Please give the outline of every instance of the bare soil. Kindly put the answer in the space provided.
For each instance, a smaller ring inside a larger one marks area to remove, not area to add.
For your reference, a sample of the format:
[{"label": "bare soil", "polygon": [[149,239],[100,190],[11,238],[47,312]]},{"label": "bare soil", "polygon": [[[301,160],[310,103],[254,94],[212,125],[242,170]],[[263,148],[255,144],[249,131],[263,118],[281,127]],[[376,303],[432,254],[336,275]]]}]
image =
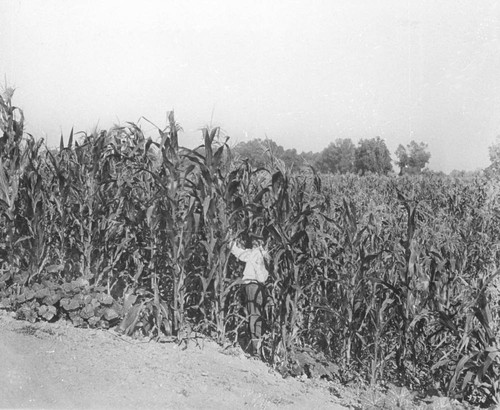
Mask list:
[{"label": "bare soil", "polygon": [[264,363],[248,357],[238,348],[223,349],[212,341],[199,339],[180,346],[175,343],[162,343],[139,341],[119,335],[113,331],[76,328],[64,322],[33,324],[13,319],[10,313],[0,311],[0,408],[41,408],[54,409],[95,408],[230,409],[249,408],[272,409],[276,408],[293,409],[344,409],[338,402],[337,397],[330,393],[328,382],[304,379],[284,378]]}]

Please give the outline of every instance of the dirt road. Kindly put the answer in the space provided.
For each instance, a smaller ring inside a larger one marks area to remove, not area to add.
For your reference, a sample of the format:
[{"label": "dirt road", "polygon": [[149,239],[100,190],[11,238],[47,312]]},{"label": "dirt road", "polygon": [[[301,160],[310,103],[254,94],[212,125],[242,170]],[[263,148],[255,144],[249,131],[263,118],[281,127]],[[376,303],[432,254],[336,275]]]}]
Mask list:
[{"label": "dirt road", "polygon": [[193,341],[185,349],[174,343],[138,342],[128,338],[123,338],[109,331],[78,329],[64,323],[49,324],[45,323],[32,324],[15,320],[6,312],[0,310],[0,408],[107,408],[220,409],[257,408],[266,409],[280,408],[301,409],[343,409],[329,392],[326,384],[308,380],[284,379],[260,361],[248,358],[236,349],[223,353],[220,347],[212,342],[204,340],[199,347]]}]

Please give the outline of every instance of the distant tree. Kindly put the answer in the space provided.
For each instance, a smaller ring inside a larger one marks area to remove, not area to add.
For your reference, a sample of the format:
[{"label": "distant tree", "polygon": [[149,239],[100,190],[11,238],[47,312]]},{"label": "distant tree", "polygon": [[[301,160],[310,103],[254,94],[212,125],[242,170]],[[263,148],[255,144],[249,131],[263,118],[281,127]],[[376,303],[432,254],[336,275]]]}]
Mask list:
[{"label": "distant tree", "polygon": [[463,170],[459,170],[453,169],[449,174],[450,177],[457,178],[468,179],[472,179],[482,174],[480,170],[468,171]]},{"label": "distant tree", "polygon": [[314,167],[317,169],[319,169],[318,165],[321,153],[315,152],[310,151],[308,152],[302,152],[300,155],[303,164],[309,165]]},{"label": "distant tree", "polygon": [[495,143],[488,148],[489,150],[489,156],[491,163],[487,170],[488,173],[500,174],[500,136],[497,136],[496,141]]},{"label": "distant tree", "polygon": [[355,154],[356,147],[350,138],[338,139],[334,142],[329,144],[320,154],[318,160],[318,169],[323,172],[340,173],[354,172]]},{"label": "distant tree", "polygon": [[295,148],[291,148],[293,149],[285,149],[281,157],[287,167],[291,168],[299,166],[303,163],[303,159],[300,157]]},{"label": "distant tree", "polygon": [[253,140],[238,143],[232,150],[236,153],[239,154],[242,159],[248,160],[251,165],[255,167],[263,167],[266,163],[267,159],[265,153],[266,149],[261,139],[251,139]]},{"label": "distant tree", "polygon": [[429,161],[431,154],[427,151],[428,145],[422,142],[418,143],[412,140],[406,147],[400,144],[395,152],[396,156],[398,159],[397,164],[400,168],[400,176],[404,173],[420,173]]},{"label": "distant tree", "polygon": [[272,157],[279,158],[281,159],[285,153],[285,149],[274,141],[271,139],[267,138],[261,142],[264,149],[264,153],[268,158]]},{"label": "distant tree", "polygon": [[273,158],[277,158],[282,160],[286,166],[292,168],[301,165],[304,161],[301,156],[297,153],[296,149],[285,149],[274,141],[270,139],[260,140],[262,139],[253,139],[249,141],[238,143],[233,149],[233,151],[239,154],[242,159],[248,159],[251,165],[255,167],[264,167]]},{"label": "distant tree", "polygon": [[386,145],[384,140],[379,137],[368,139],[362,139],[359,143],[355,151],[355,170],[363,175],[367,172],[372,172],[380,174],[386,174],[392,170],[390,153]]}]

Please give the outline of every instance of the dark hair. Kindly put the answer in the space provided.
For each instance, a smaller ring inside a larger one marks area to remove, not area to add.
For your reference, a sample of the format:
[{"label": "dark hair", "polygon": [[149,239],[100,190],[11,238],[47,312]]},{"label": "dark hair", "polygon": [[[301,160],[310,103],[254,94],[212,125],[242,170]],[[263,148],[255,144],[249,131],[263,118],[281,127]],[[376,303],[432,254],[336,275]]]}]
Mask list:
[{"label": "dark hair", "polygon": [[243,244],[244,247],[248,249],[252,248],[253,243],[252,239],[248,233],[249,232],[243,232],[241,235],[241,240]]},{"label": "dark hair", "polygon": [[252,233],[245,232],[241,234],[241,239],[243,243],[245,248],[249,249],[253,248],[254,244],[259,240],[263,241],[264,239],[263,237]]}]

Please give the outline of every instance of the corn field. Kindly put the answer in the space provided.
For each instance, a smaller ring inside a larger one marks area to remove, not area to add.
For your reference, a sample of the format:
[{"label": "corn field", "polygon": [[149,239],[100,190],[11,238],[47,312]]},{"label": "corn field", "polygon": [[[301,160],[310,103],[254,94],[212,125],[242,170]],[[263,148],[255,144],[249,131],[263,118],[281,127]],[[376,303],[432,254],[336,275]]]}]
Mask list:
[{"label": "corn field", "polygon": [[135,123],[90,134],[72,132],[55,150],[25,133],[23,111],[12,105],[11,94],[4,93],[0,101],[0,308],[16,311],[19,318],[31,321],[68,319],[78,326],[103,327],[118,326],[123,333],[181,341],[197,335],[209,336],[224,346],[236,343],[246,320],[241,310],[239,281],[242,267],[229,253],[230,231],[240,234],[252,232],[268,236],[272,267],[268,281],[267,330],[263,343],[267,359],[275,368],[294,374],[301,352],[312,351],[325,362],[336,365],[331,375],[345,382],[361,379],[373,384],[391,381],[421,391],[431,388],[481,406],[500,402],[500,283],[499,272],[500,200],[499,181],[493,177],[455,178],[430,174],[398,177],[371,175],[318,175],[312,167],[293,173],[271,155],[266,168],[254,169],[243,159],[235,158],[219,128],[201,130],[202,144],[196,149],[183,148],[179,141],[180,127],[171,112],[166,126],[155,140],[146,137]]}]

